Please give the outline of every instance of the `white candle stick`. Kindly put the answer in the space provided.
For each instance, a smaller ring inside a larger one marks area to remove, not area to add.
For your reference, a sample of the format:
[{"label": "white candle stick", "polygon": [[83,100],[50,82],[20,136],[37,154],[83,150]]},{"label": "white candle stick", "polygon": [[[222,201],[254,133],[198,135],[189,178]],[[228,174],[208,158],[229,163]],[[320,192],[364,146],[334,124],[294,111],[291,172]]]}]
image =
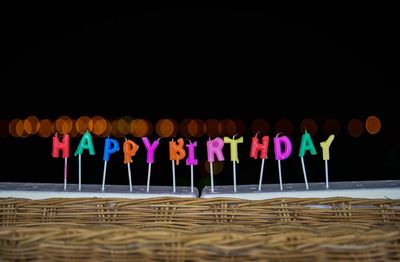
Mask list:
[{"label": "white candle stick", "polygon": [[65,159],[64,157],[64,190],[67,190],[67,158],[68,160],[67,156]]},{"label": "white candle stick", "polygon": [[326,189],[330,188],[329,187],[329,183],[328,168],[328,160],[325,160],[325,169],[326,183]]},{"label": "white candle stick", "polygon": [[105,182],[106,176],[107,162],[109,161],[104,161],[103,175],[102,186],[102,191],[106,190],[105,189]]},{"label": "white candle stick", "polygon": [[148,166],[148,172],[147,183],[147,187],[146,191],[149,192],[150,182],[151,169],[151,165],[153,164],[149,163]]},{"label": "white candle stick", "polygon": [[309,189],[307,177],[305,166],[304,159],[304,157],[300,157],[301,159],[303,173],[306,187],[307,191]]},{"label": "white candle stick", "polygon": [[261,169],[260,173],[259,184],[258,191],[261,191],[263,176],[264,164],[265,160],[263,157],[261,164]]},{"label": "white candle stick", "polygon": [[237,192],[236,181],[236,161],[232,161],[233,163],[233,178],[234,188],[234,192]]},{"label": "white candle stick", "polygon": [[78,181],[79,179],[78,184],[78,190],[81,191],[81,154],[79,154],[78,157],[78,168],[79,168],[78,172],[79,176],[78,174]]},{"label": "white candle stick", "polygon": [[127,163],[128,174],[129,182],[129,188],[131,192],[133,191],[132,188],[131,174],[131,170],[130,163]]},{"label": "white candle stick", "polygon": [[214,193],[214,187],[213,172],[213,166],[212,162],[209,162],[210,166],[210,170],[211,186],[211,192]]},{"label": "white candle stick", "polygon": [[195,192],[194,191],[194,177],[193,173],[194,173],[193,169],[193,165],[190,165],[191,169],[191,193]]},{"label": "white candle stick", "polygon": [[281,162],[282,161],[278,160],[278,166],[279,174],[280,188],[281,192],[283,190],[282,177],[281,166]]},{"label": "white candle stick", "polygon": [[170,161],[172,162],[172,168],[173,184],[173,191],[175,194],[176,190],[176,186],[175,173],[175,160]]}]

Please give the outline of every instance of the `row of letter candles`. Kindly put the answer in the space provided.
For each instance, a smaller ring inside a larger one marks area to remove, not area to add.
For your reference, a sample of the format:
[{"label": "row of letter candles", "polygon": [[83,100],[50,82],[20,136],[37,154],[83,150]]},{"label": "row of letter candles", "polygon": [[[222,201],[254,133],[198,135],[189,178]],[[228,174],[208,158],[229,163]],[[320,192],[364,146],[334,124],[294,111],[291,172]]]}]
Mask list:
[{"label": "row of letter candles", "polygon": [[[210,165],[211,185],[211,191],[214,192],[213,169],[213,164],[215,157],[220,161],[224,161],[224,156],[222,150],[225,143],[230,144],[230,157],[233,164],[233,176],[234,190],[236,193],[236,163],[239,163],[238,152],[238,144],[243,142],[243,137],[235,139],[235,135],[232,139],[228,137],[209,139],[207,142],[207,157]],[[189,141],[186,145],[187,149],[185,151],[184,139],[180,138],[175,141],[172,139],[169,143],[169,156],[172,163],[173,187],[173,192],[176,192],[175,177],[175,165],[179,165],[180,161],[187,156],[186,163],[191,169],[191,190],[193,193],[193,166],[197,165],[198,161],[195,156],[195,149],[198,143]],[[278,134],[273,138],[275,158],[278,162],[280,190],[283,190],[282,182],[281,161],[286,159],[292,154],[292,144],[289,138],[283,135]],[[258,191],[261,191],[262,180],[264,167],[264,162],[267,158],[269,141],[269,136],[262,136],[261,143],[256,134],[252,139],[250,155],[254,159],[261,158],[261,166]],[[69,135],[64,135],[61,142],[56,133],[53,138],[52,151],[52,156],[58,159],[60,150],[64,159],[64,190],[66,190],[67,180],[67,160],[69,156]],[[307,151],[312,155],[317,154],[314,144],[309,133],[306,131],[302,136],[299,152],[299,156],[301,160],[306,189],[309,189],[304,161],[304,156]],[[87,130],[82,137],[75,153],[79,161],[79,180],[78,189],[81,190],[81,156],[85,149],[91,155],[95,155],[95,152],[91,135]],[[104,162],[102,189],[103,192],[105,188],[105,184],[107,164],[111,155],[120,150],[118,140],[111,138],[105,138],[103,158]],[[130,163],[132,163],[132,158],[140,147],[134,142],[125,138],[125,142],[123,144],[124,162],[127,166],[129,182],[129,188],[132,192],[132,187]],[[154,153],[158,146],[160,138],[151,143],[147,137],[141,137],[147,152],[148,173],[147,180],[147,192],[149,192],[150,186],[151,165],[154,163]],[[320,143],[323,159],[325,163],[326,188],[329,187],[328,171],[329,149],[335,135],[330,135],[327,140]]]}]

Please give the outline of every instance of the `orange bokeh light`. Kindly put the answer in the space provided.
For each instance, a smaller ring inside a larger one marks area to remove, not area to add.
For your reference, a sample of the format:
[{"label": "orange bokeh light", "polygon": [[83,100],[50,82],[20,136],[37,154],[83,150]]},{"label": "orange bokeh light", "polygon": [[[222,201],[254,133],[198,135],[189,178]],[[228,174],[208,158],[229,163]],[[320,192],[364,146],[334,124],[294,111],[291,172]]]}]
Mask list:
[{"label": "orange bokeh light", "polygon": [[282,119],[278,121],[276,125],[276,129],[278,133],[282,132],[285,135],[291,135],[293,131],[293,125],[291,121],[287,119]]},{"label": "orange bokeh light", "polygon": [[51,136],[52,134],[52,128],[53,128],[51,120],[47,119],[43,119],[41,120],[40,121],[40,128],[38,132],[39,136],[43,138],[47,138]]},{"label": "orange bokeh light", "polygon": [[329,119],[325,121],[324,126],[324,131],[326,135],[335,134],[333,135],[338,135],[340,131],[340,124],[338,120],[334,119]]},{"label": "orange bokeh light", "polygon": [[362,121],[358,119],[353,119],[349,121],[348,126],[347,128],[350,135],[355,138],[361,136],[364,131],[364,126]]},{"label": "orange bokeh light", "polygon": [[101,116],[96,116],[92,118],[93,126],[92,132],[96,135],[99,136],[104,133],[107,127],[107,121]]},{"label": "orange bokeh light", "polygon": [[135,119],[130,122],[130,130],[131,134],[135,137],[142,137],[150,135],[152,131],[152,127],[151,123],[147,120],[143,119]]},{"label": "orange bokeh light", "polygon": [[231,137],[236,134],[237,134],[237,127],[234,121],[230,119],[225,119],[221,121],[220,121],[218,125],[218,130],[219,134],[223,136],[227,136]]},{"label": "orange bokeh light", "polygon": [[23,125],[24,123],[24,130],[28,135],[32,135],[37,133],[39,130],[40,126],[38,118],[35,116],[30,116],[25,119]]},{"label": "orange bokeh light", "polygon": [[178,127],[177,122],[171,119],[160,119],[156,124],[156,128],[155,126],[156,132],[160,137],[171,137],[175,135],[176,135]]},{"label": "orange bokeh light", "polygon": [[61,116],[56,120],[55,125],[56,132],[63,134],[69,134],[71,131],[73,124],[72,120],[67,116]]},{"label": "orange bokeh light", "polygon": [[218,120],[214,119],[208,119],[206,122],[206,132],[207,136],[212,137],[217,137],[219,134],[218,128],[219,122]]},{"label": "orange bokeh light", "polygon": [[366,121],[365,125],[367,132],[373,135],[378,134],[381,129],[381,123],[380,119],[376,116],[369,116]]},{"label": "orange bokeh light", "polygon": [[304,119],[300,124],[300,132],[303,133],[306,131],[312,135],[315,135],[317,131],[318,128],[316,122],[314,120],[310,119]]},{"label": "orange bokeh light", "polygon": [[258,119],[254,120],[251,126],[251,129],[254,134],[256,134],[258,132],[263,135],[268,133],[270,129],[270,125],[269,124],[266,120],[262,119]]},{"label": "orange bokeh light", "polygon": [[76,122],[75,126],[78,133],[82,134],[86,132],[87,131],[92,131],[93,127],[93,123],[92,119],[87,116],[82,116],[76,120]]}]

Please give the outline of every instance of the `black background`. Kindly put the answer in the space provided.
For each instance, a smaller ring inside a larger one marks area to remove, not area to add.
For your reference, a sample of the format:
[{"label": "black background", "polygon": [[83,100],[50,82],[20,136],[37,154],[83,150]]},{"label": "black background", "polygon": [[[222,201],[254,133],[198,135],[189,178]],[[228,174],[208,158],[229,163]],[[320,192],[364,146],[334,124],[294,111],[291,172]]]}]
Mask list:
[{"label": "black background", "polygon": [[[400,16],[400,7],[391,5],[344,5],[330,4],[320,5],[198,6],[194,7],[115,5],[106,4],[90,5],[55,4],[22,5],[0,4],[1,49],[1,84],[0,119],[7,120],[35,115],[40,119],[67,115],[74,119],[84,115],[101,115],[110,119],[126,116],[149,119],[154,124],[161,118],[172,118],[179,122],[186,118],[215,119],[238,118],[246,123],[245,143],[239,150],[238,183],[257,183],[259,162],[247,158],[252,134],[250,127],[253,120],[260,118],[268,120],[272,127],[269,136],[275,136],[274,124],[281,118],[290,119],[294,124],[294,131],[291,136],[294,146],[293,156],[284,163],[284,182],[302,182],[301,166],[297,154],[301,134],[298,126],[303,118],[313,118],[320,128],[313,138],[316,145],[328,136],[322,131],[324,120],[331,118],[339,119],[341,130],[331,147],[331,179],[335,181],[353,180],[398,179],[400,155],[398,137],[400,131],[397,114],[399,101],[397,97],[399,49],[398,27]],[[51,140],[34,136],[24,139],[7,136],[0,139],[1,165],[0,181],[62,182],[62,160],[51,158]],[[103,139],[94,138],[96,157],[84,156],[83,183],[100,183],[103,165],[102,158]],[[357,138],[350,137],[346,129],[348,121],[353,118],[365,119],[370,115],[377,115],[382,121],[382,131],[376,136],[365,133]],[[152,183],[171,185],[167,140],[160,143],[153,169]],[[110,161],[107,182],[114,184],[127,184],[126,172],[121,153],[117,159]],[[145,154],[142,146],[133,166],[134,184],[145,184],[147,166],[144,160]],[[320,150],[318,156],[307,159],[310,181],[323,181],[323,163]],[[266,168],[265,183],[278,183],[277,169],[271,146]],[[227,159],[223,172],[216,179],[216,184],[232,184],[231,165]],[[188,167],[178,166],[178,185],[188,185]],[[69,178],[71,183],[77,183],[77,159],[71,156]],[[199,139],[198,158],[204,161],[206,136]],[[208,182],[209,177],[198,175],[195,182],[200,187]],[[75,151],[80,138],[71,138],[71,152]],[[229,151],[227,146],[224,154],[229,160]]]}]

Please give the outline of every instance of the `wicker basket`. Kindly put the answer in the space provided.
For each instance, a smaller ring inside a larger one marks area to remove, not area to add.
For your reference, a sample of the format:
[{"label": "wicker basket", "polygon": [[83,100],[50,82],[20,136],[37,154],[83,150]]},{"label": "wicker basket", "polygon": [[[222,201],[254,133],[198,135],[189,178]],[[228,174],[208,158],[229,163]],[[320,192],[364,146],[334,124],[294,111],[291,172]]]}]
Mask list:
[{"label": "wicker basket", "polygon": [[191,261],[227,260],[232,261],[275,260],[279,261],[324,260],[400,260],[400,200],[383,200],[338,198],[322,199],[280,199],[253,201],[234,199],[200,199],[161,198],[138,200],[116,199],[54,199],[38,200],[16,199],[0,199],[0,260],[11,261],[29,260],[58,261],[90,260],[95,261],[103,260],[130,261],[134,260]]}]

